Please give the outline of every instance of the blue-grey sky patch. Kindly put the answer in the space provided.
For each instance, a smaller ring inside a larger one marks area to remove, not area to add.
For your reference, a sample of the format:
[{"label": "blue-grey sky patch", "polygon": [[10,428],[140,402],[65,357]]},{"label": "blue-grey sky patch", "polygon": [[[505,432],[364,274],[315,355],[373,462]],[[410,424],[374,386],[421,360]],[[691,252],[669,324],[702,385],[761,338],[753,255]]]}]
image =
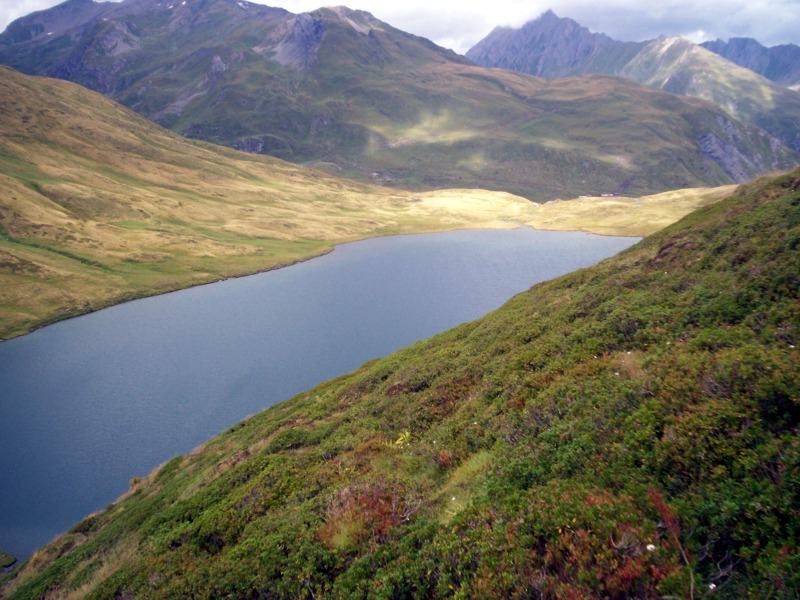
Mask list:
[{"label": "blue-grey sky patch", "polygon": [[[447,0],[436,2],[428,0],[354,0],[347,6],[368,11],[378,18],[402,30],[422,36],[462,54],[497,26],[520,26],[550,8],[559,16],[572,18],[593,31],[605,33],[615,39],[626,41],[641,41],[664,35],[680,35],[697,42],[718,38],[751,37],[768,46],[789,43],[800,44],[800,0],[663,0],[656,2],[649,0],[519,0]],[[15,18],[59,4],[58,0],[15,0],[0,3],[0,30]],[[322,0],[257,0],[263,4],[282,7],[293,12],[306,12],[327,4]]]}]

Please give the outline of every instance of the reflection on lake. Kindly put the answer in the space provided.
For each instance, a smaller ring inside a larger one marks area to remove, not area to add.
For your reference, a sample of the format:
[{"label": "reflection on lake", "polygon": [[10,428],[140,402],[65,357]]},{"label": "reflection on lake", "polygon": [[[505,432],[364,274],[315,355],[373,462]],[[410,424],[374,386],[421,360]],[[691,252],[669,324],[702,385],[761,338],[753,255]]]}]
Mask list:
[{"label": "reflection on lake", "polygon": [[594,236],[575,232],[545,232],[522,228],[508,231],[483,230],[382,238],[340,246],[331,254],[284,269],[128,303],[56,324],[0,346],[0,548],[21,558],[126,491],[130,477],[143,475],[171,457],[188,451],[247,416],[378,357],[466,321],[478,318],[535,283],[594,263],[634,243],[637,239]]}]

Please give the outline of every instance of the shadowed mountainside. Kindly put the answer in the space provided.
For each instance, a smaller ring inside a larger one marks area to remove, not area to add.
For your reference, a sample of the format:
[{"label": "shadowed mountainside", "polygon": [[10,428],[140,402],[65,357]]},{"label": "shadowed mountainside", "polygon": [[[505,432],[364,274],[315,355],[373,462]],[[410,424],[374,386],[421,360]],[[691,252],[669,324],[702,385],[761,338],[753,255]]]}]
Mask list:
[{"label": "shadowed mountainside", "polygon": [[701,43],[701,46],[741,66],[751,70],[775,82],[797,90],[800,86],[800,46],[793,44],[783,44],[771,47],[765,47],[756,40],[751,38],[731,38],[727,42],[720,39]]}]

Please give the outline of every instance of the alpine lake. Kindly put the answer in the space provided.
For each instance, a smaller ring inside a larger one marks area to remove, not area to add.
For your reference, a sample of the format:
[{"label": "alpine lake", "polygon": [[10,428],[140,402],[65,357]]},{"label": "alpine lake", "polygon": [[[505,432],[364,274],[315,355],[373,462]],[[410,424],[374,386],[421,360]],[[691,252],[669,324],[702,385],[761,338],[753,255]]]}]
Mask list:
[{"label": "alpine lake", "polygon": [[143,476],[175,455],[183,454],[242,419],[379,357],[489,312],[532,285],[593,264],[635,243],[639,238],[598,236],[583,233],[541,231],[524,228],[505,230],[470,230],[379,238],[342,245],[329,254],[290,267],[131,302],[52,325],[0,345],[0,548],[24,561],[37,548],[126,492],[132,477]]}]

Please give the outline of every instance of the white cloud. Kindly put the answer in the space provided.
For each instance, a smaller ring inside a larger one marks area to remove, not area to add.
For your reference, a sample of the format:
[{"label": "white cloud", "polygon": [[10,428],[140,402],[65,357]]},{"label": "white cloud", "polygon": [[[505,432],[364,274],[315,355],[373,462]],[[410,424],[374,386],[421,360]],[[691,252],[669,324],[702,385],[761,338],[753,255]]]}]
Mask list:
[{"label": "white cloud", "polygon": [[35,11],[50,7],[56,4],[56,2],[45,0],[18,0],[15,2],[3,2],[0,6],[0,28],[4,29],[11,21]]},{"label": "white cloud", "polygon": [[[617,40],[638,41],[654,38],[661,34],[686,36],[693,40],[738,37],[752,37],[767,45],[786,43],[800,44],[800,0],[706,0],[702,2],[682,0],[606,0],[602,2],[595,0],[460,0],[333,0],[332,4],[343,3],[353,8],[367,10],[380,19],[400,29],[431,39],[439,44],[463,53],[497,26],[519,26],[550,8],[560,16],[572,18],[593,31],[606,33]],[[12,20],[28,13],[55,5],[58,0],[1,0],[0,5],[0,28],[4,28]],[[255,0],[262,3],[283,7],[293,12],[309,11],[330,3],[325,0]]]},{"label": "white cloud", "polygon": [[711,40],[715,38],[702,29],[695,30],[697,31],[681,34],[681,36],[693,42],[693,43],[698,44]]}]

